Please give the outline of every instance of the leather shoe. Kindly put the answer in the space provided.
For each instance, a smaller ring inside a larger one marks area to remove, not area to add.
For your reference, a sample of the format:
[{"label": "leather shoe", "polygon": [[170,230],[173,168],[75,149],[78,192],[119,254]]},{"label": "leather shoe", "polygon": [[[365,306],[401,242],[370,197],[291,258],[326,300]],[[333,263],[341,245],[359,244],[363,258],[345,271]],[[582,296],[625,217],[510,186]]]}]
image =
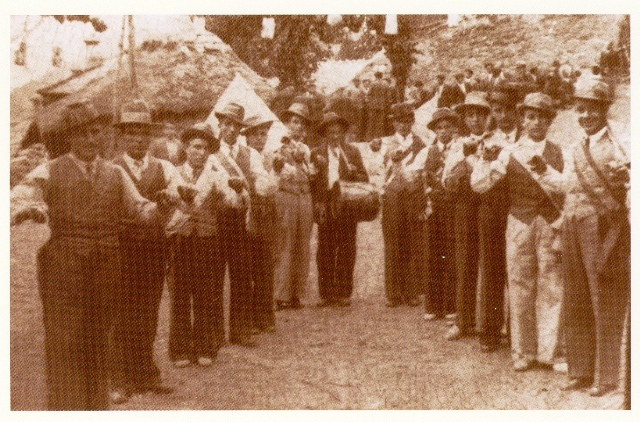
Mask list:
[{"label": "leather shoe", "polygon": [[524,359],[518,359],[513,363],[513,367],[514,371],[519,372],[523,372],[528,370],[532,368],[533,367],[533,363],[532,361],[528,361]]},{"label": "leather shoe", "polygon": [[293,298],[290,302],[289,304],[291,309],[299,309],[303,308],[303,306],[299,299],[297,298]]},{"label": "leather shoe", "polygon": [[491,353],[499,349],[499,344],[497,343],[481,343],[480,348],[481,352],[486,353]]},{"label": "leather shoe", "polygon": [[445,339],[450,341],[459,339],[462,337],[462,333],[460,329],[457,325],[453,325],[446,334]]},{"label": "leather shoe", "polygon": [[335,303],[334,301],[330,300],[320,300],[322,301],[318,302],[316,306],[320,308],[329,307],[333,306]]},{"label": "leather shoe", "polygon": [[588,393],[592,397],[600,397],[615,389],[615,387],[611,385],[603,385],[601,386],[595,386],[590,389]]},{"label": "leather shoe", "polygon": [[580,377],[579,378],[571,379],[568,383],[561,387],[561,391],[569,391],[578,390],[589,387],[593,381],[590,377]]},{"label": "leather shoe", "polygon": [[410,299],[406,301],[406,304],[411,307],[416,307],[420,305],[420,300],[418,299]]},{"label": "leather shoe", "polygon": [[111,403],[114,404],[121,404],[126,403],[129,399],[130,395],[127,391],[121,390],[114,390],[109,393]]},{"label": "leather shoe", "polygon": [[276,301],[276,311],[278,311],[290,308],[291,306],[289,302],[285,301]]},{"label": "leather shoe", "polygon": [[390,308],[394,308],[400,306],[400,302],[396,301],[389,301],[386,303],[386,307]]},{"label": "leather shoe", "polygon": [[351,303],[349,298],[342,298],[337,301],[337,305],[340,307],[348,307],[352,304]]},{"label": "leather shoe", "polygon": [[180,359],[173,362],[174,367],[179,368],[184,368],[190,365],[190,363],[191,363],[189,359]]}]

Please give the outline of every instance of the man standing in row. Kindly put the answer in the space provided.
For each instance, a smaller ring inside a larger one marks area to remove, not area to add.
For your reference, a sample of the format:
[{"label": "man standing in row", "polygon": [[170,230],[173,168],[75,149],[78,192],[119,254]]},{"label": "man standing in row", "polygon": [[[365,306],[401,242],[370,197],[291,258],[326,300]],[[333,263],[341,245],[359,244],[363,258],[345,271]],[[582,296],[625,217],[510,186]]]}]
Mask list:
[{"label": "man standing in row", "polygon": [[353,287],[353,274],[356,257],[356,237],[358,221],[352,216],[342,215],[340,208],[340,180],[359,182],[368,182],[368,177],[358,148],[346,142],[346,134],[349,128],[349,123],[334,112],[326,114],[318,130],[326,144],[311,151],[311,161],[318,171],[311,185],[315,211],[315,218],[318,225],[318,249],[317,254],[318,284],[321,301],[320,306],[349,306]]},{"label": "man standing in row", "polygon": [[45,222],[48,215],[51,237],[38,253],[38,278],[44,318],[47,386],[47,409],[52,410],[105,410],[109,408],[108,331],[112,324],[114,313],[113,304],[120,299],[115,293],[120,283],[120,252],[118,236],[121,221],[125,216],[150,223],[158,219],[156,204],[140,196],[130,179],[122,169],[102,159],[98,154],[101,148],[100,135],[92,107],[84,103],[73,103],[64,110],[62,122],[64,133],[71,143],[71,152],[38,167],[11,191],[11,225],[18,224],[26,219]]},{"label": "man standing in row", "polygon": [[607,123],[607,113],[613,101],[613,90],[607,83],[596,79],[580,81],[576,89],[576,109],[578,121],[585,133],[585,137],[574,146],[567,156],[565,173],[560,174],[549,168],[558,189],[566,194],[562,226],[563,245],[562,250],[565,276],[564,305],[564,331],[566,343],[569,382],[564,389],[571,390],[591,387],[589,395],[600,396],[616,388],[619,383],[622,339],[630,291],[630,223],[628,217],[629,167],[629,146],[615,139]]},{"label": "man standing in row", "polygon": [[[120,237],[120,243],[122,259],[122,279],[120,294],[117,298],[117,313],[114,338],[115,365],[112,378],[112,401],[117,404],[126,401],[130,394],[151,391],[157,394],[169,394],[174,390],[162,384],[159,370],[153,359],[153,347],[157,328],[159,307],[164,284],[168,250],[164,229],[164,221],[158,220],[151,223],[142,223],[135,219],[124,219]],[[171,184],[172,191],[176,194],[176,171],[174,166],[167,161],[152,157],[148,152],[154,125],[147,107],[142,101],[123,104],[120,120],[116,127],[120,132],[120,139],[126,151],[113,162],[129,175],[140,195],[150,200],[155,200],[159,194],[166,193]]]},{"label": "man standing in row", "polygon": [[415,118],[413,107],[409,104],[403,103],[392,106],[390,117],[393,121],[395,135],[372,141],[372,151],[380,150],[384,158],[385,178],[382,211],[382,227],[385,246],[385,289],[389,307],[395,307],[404,303],[414,307],[419,305],[418,297],[422,293],[425,274],[426,257],[425,220],[424,212],[426,208],[427,200],[421,173],[426,156],[418,158],[419,153],[426,154],[425,143],[411,131]]},{"label": "man standing in row", "polygon": [[[219,123],[220,149],[213,155],[229,177],[229,186],[237,192],[244,205],[240,208],[222,207],[219,213],[219,230],[222,252],[229,269],[230,283],[229,330],[230,343],[246,347],[257,347],[256,341],[251,338],[252,325],[251,316],[252,292],[249,266],[250,260],[247,230],[247,217],[250,205],[251,177],[255,182],[255,174],[250,166],[261,166],[260,156],[251,158],[249,150],[244,148],[241,154],[238,139],[240,132],[244,127],[244,108],[236,103],[229,103],[221,110],[214,113]],[[246,168],[242,169],[236,160],[241,161]],[[248,173],[247,177],[244,172]]]}]

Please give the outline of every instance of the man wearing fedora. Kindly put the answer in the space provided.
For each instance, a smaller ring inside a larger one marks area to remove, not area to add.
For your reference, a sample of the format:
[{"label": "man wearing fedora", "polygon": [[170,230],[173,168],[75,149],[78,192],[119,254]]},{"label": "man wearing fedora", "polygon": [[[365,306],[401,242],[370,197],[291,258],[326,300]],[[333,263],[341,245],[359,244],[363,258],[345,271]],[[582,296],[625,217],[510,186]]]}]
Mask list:
[{"label": "man wearing fedora", "polygon": [[372,141],[372,150],[380,150],[384,158],[385,177],[382,210],[382,227],[385,246],[385,290],[389,308],[404,304],[419,306],[419,296],[422,292],[425,278],[426,252],[425,227],[425,214],[427,200],[421,173],[426,155],[425,143],[411,131],[415,118],[413,107],[408,102],[392,105],[390,117],[393,121],[395,131],[394,135]]},{"label": "man wearing fedora", "polygon": [[288,128],[288,135],[282,138],[280,146],[273,153],[271,166],[278,177],[278,191],[275,198],[278,213],[280,233],[277,240],[277,255],[274,274],[274,296],[277,309],[298,309],[302,307],[300,300],[305,292],[308,280],[310,255],[310,241],[313,224],[313,210],[310,189],[310,183],[313,176],[310,171],[310,148],[305,144],[311,123],[309,108],[305,104],[294,103],[280,116]]},{"label": "man wearing fedora", "polygon": [[630,288],[630,230],[629,211],[630,163],[629,144],[617,139],[609,128],[607,114],[614,97],[612,86],[601,80],[584,78],[577,83],[575,95],[577,120],[584,132],[580,141],[575,144],[567,155],[565,171],[561,174],[548,169],[558,189],[566,193],[562,224],[562,249],[565,278],[563,321],[570,381],[564,388],[570,390],[591,387],[589,395],[600,396],[618,387],[619,383],[622,341],[625,322],[625,312],[629,312]]},{"label": "man wearing fedora", "polygon": [[561,273],[561,254],[554,246],[557,234],[552,225],[559,218],[562,207],[563,195],[545,186],[544,175],[552,167],[556,173],[562,172],[564,165],[562,150],[557,144],[547,140],[547,132],[556,115],[551,98],[541,93],[532,93],[527,95],[518,108],[522,122],[522,135],[518,142],[504,147],[501,151],[491,150],[481,158],[474,170],[475,190],[482,193],[487,192],[501,180],[506,179],[510,200],[510,206],[506,230],[506,253],[509,290],[511,341],[513,367],[515,371],[524,371],[529,369],[537,362],[547,367],[561,370],[561,351],[559,339],[559,327],[563,285]]},{"label": "man wearing fedora", "polygon": [[357,222],[353,216],[346,216],[340,213],[339,205],[340,193],[340,180],[359,182],[368,182],[368,177],[358,148],[346,142],[346,134],[349,129],[349,122],[332,111],[324,115],[324,118],[318,129],[320,136],[325,140],[325,144],[314,149],[311,153],[311,160],[317,172],[311,184],[315,213],[315,218],[318,225],[318,244],[317,259],[319,292],[321,300],[320,306],[349,306],[353,287],[353,273],[356,257],[356,244]]},{"label": "man wearing fedora", "polygon": [[[153,347],[157,329],[159,307],[164,285],[168,248],[164,228],[166,221],[159,219],[150,223],[141,223],[136,220],[123,220],[120,238],[122,265],[122,281],[118,306],[118,312],[113,339],[115,359],[112,381],[112,400],[116,403],[126,401],[132,393],[144,393],[148,391],[158,394],[172,393],[172,388],[163,385],[158,368],[153,359]],[[119,140],[126,150],[112,161],[129,175],[140,195],[150,200],[165,197],[177,204],[177,174],[174,166],[167,161],[152,157],[148,152],[152,137],[152,131],[157,125],[152,122],[150,113],[145,103],[140,100],[123,104],[119,121],[115,126],[119,131]]]},{"label": "man wearing fedora", "polygon": [[[478,213],[478,227],[480,250],[480,262],[481,282],[479,286],[479,304],[478,314],[482,316],[480,320],[480,344],[482,352],[490,352],[499,348],[501,337],[501,329],[504,323],[504,293],[507,280],[506,265],[506,247],[505,236],[509,204],[508,187],[505,180],[500,180],[491,189],[481,194]],[[516,143],[518,90],[504,86],[495,89],[489,93],[489,102],[491,106],[491,115],[497,127],[484,143],[483,156],[487,159],[506,147]],[[476,185],[473,172],[470,178],[471,189]]]},{"label": "man wearing fedora", "polygon": [[456,320],[446,336],[449,341],[474,334],[476,318],[476,298],[478,279],[479,246],[478,239],[478,211],[480,198],[470,187],[470,174],[476,159],[482,150],[484,143],[492,134],[487,131],[489,114],[491,109],[486,97],[486,93],[475,91],[467,95],[464,102],[454,109],[464,123],[464,129],[469,135],[459,138],[452,146],[452,151],[445,162],[442,178],[445,190],[456,199],[454,210],[454,216],[456,275]]},{"label": "man wearing fedora", "polygon": [[63,111],[62,132],[72,145],[70,152],[42,165],[29,174],[11,193],[11,225],[18,224],[26,219],[44,223],[48,217],[51,236],[38,253],[38,279],[44,319],[47,386],[47,409],[52,410],[104,410],[109,408],[108,333],[114,317],[114,304],[122,300],[116,293],[120,283],[120,243],[118,237],[121,221],[155,222],[159,217],[156,204],[141,196],[129,177],[121,168],[100,158],[101,139],[95,113],[90,105],[85,103],[73,103]]},{"label": "man wearing fedora", "polygon": [[[245,146],[241,149],[237,139],[244,126],[244,109],[241,105],[234,103],[228,103],[223,109],[215,112],[219,126],[220,148],[214,155],[229,177],[229,186],[233,188],[242,199],[243,206],[239,208],[231,207],[222,207],[219,213],[219,229],[222,251],[229,269],[230,278],[229,335],[231,343],[246,347],[256,347],[257,343],[251,337],[252,323],[251,319],[252,301],[252,291],[249,264],[250,260],[249,241],[247,231],[247,219],[250,215],[250,192],[255,181],[255,173],[250,170],[255,170],[256,166],[262,167],[262,162],[259,156],[250,157],[250,151]],[[246,168],[239,166],[241,161]]]},{"label": "man wearing fedora", "polygon": [[[254,332],[275,332],[274,293],[275,240],[279,230],[279,224],[275,200],[278,187],[278,179],[271,171],[266,177],[260,178],[266,187],[260,195],[256,194],[256,190],[251,197],[251,214],[249,236],[251,259],[251,278],[253,286],[253,308],[252,319]],[[265,149],[268,138],[268,134],[273,122],[256,115],[245,119],[245,127],[241,132],[251,150],[257,152],[264,165],[269,165]],[[244,167],[247,167],[245,159]]]},{"label": "man wearing fedora", "polygon": [[429,146],[424,166],[425,183],[427,187],[431,212],[427,217],[428,261],[429,274],[425,287],[424,320],[430,320],[448,316],[452,318],[455,313],[455,292],[456,284],[454,226],[454,208],[455,198],[450,196],[444,189],[442,182],[442,173],[446,159],[450,153],[452,144],[458,136],[461,124],[459,116],[453,111],[447,108],[435,109],[427,128],[435,133],[435,141]]}]

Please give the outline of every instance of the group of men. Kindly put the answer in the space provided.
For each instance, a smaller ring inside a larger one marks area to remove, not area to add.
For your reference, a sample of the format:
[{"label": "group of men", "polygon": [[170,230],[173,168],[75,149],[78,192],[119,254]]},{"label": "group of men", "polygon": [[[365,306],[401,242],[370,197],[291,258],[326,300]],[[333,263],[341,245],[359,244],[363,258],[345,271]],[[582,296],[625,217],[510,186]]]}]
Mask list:
[{"label": "group of men", "polygon": [[[232,102],[215,112],[219,131],[218,137],[207,123],[198,123],[181,132],[179,145],[170,139],[152,140],[152,133],[158,130],[144,101],[123,104],[116,128],[122,151],[110,162],[99,156],[104,147],[98,117],[90,103],[73,103],[63,111],[62,128],[71,151],[39,166],[11,191],[11,225],[26,221],[49,222],[51,236],[38,254],[38,278],[44,318],[48,392],[47,403],[49,410],[107,409],[110,403],[120,404],[139,393],[171,394],[173,388],[163,383],[153,355],[160,301],[166,278],[172,303],[168,354],[175,367],[212,365],[225,342],[223,296],[224,276],[228,269],[230,285],[229,341],[243,347],[257,347],[253,334],[275,331],[275,310],[301,308],[309,273],[311,228],[315,220],[319,227],[318,265],[321,306],[350,306],[355,259],[357,219],[340,211],[340,180],[369,181],[359,150],[345,141],[349,123],[335,113],[327,113],[319,126],[313,128],[309,108],[295,102],[280,117],[289,130],[275,150],[264,150],[272,121],[245,115],[244,107]],[[312,150],[306,145],[313,129],[326,141]],[[166,124],[161,130],[171,139],[174,128]]]},{"label": "group of men", "polygon": [[614,97],[612,87],[598,77],[581,79],[575,91],[576,117],[585,134],[582,140],[564,148],[546,135],[557,114],[552,98],[541,92],[523,93],[513,86],[499,84],[488,93],[473,91],[452,109],[438,107],[427,127],[436,134],[430,146],[410,131],[415,118],[410,103],[393,106],[394,135],[371,141],[370,148],[383,156],[384,184],[382,224],[385,246],[385,279],[387,306],[418,306],[418,294],[425,294],[425,320],[448,318],[450,327],[446,337],[449,341],[478,334],[482,352],[492,352],[501,346],[501,329],[507,324],[514,370],[520,372],[538,366],[569,373],[568,390],[588,388],[591,396],[600,396],[618,387],[623,333],[629,310],[630,267],[629,208],[629,147],[617,140],[608,127],[607,114]]}]

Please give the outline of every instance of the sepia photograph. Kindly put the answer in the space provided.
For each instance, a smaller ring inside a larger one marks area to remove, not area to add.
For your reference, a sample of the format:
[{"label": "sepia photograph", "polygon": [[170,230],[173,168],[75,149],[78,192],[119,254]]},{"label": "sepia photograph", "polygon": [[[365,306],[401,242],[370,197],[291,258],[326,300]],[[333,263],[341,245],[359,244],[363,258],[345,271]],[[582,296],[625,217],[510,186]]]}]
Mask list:
[{"label": "sepia photograph", "polygon": [[130,15],[10,15],[9,165],[10,273],[8,280],[10,411],[113,410],[631,410],[631,176],[631,16],[627,14],[242,14],[201,15],[136,14]]}]

